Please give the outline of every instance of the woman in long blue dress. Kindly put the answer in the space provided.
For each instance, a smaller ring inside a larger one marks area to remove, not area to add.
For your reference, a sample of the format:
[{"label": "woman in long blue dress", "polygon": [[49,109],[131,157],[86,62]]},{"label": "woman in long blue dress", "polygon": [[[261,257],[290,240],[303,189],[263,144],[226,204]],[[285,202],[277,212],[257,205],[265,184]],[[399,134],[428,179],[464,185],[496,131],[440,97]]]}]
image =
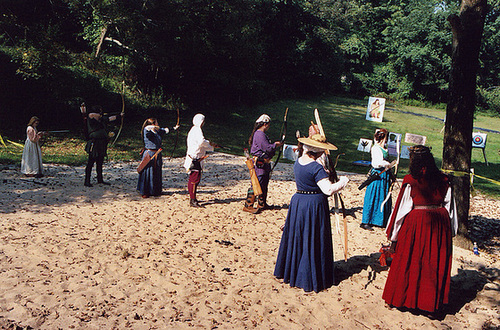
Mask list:
[{"label": "woman in long blue dress", "polygon": [[[141,134],[145,144],[142,159],[144,159],[148,154],[151,158],[156,154],[155,158],[150,161],[147,166],[143,169],[139,175],[137,189],[144,199],[150,196],[160,196],[162,193],[162,157],[161,150],[158,154],[157,151],[162,147],[162,137],[169,133],[169,128],[160,128],[156,119],[154,118],[148,118],[143,124]],[[177,126],[173,128],[175,130],[179,127]]]},{"label": "woman in long blue dress", "polygon": [[349,180],[345,176],[341,177],[337,183],[331,183],[323,166],[316,161],[326,150],[336,150],[335,146],[327,142],[323,136],[317,134],[307,138],[298,138],[304,146],[304,151],[301,157],[294,163],[294,169],[297,191],[291,199],[279,249],[274,275],[294,287],[301,287],[305,292],[313,291],[318,292],[329,287],[334,284],[334,269],[333,248],[328,198],[332,194],[344,188]]},{"label": "woman in long blue dress", "polygon": [[[373,230],[372,226],[385,227],[390,216],[392,205],[390,197],[384,205],[383,210],[381,210],[381,205],[388,195],[391,182],[391,171],[386,171],[380,175],[380,179],[375,180],[367,186],[364,198],[362,220],[360,227],[367,230]],[[392,165],[388,160],[388,151],[385,146],[387,142],[388,132],[386,129],[376,129],[374,136],[374,144],[371,150],[371,166],[370,175],[376,173],[380,173],[384,170]]]}]

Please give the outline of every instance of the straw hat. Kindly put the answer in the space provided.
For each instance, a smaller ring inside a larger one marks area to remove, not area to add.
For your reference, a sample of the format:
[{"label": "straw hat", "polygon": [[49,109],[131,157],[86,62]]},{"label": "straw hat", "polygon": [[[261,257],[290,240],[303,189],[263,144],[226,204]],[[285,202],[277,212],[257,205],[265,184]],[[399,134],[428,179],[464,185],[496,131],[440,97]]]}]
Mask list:
[{"label": "straw hat", "polygon": [[334,145],[326,141],[326,137],[323,136],[319,134],[315,134],[310,137],[297,138],[299,139],[297,140],[305,145],[326,150],[337,150],[338,148]]}]

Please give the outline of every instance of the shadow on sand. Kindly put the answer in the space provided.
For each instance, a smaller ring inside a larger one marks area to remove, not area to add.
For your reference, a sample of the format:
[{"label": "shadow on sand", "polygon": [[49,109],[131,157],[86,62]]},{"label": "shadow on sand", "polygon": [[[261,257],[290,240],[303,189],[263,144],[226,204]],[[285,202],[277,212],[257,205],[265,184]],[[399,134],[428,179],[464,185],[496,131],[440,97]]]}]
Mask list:
[{"label": "shadow on sand", "polygon": [[[459,269],[457,275],[451,277],[449,303],[437,312],[432,313],[404,308],[397,308],[403,312],[409,312],[415,315],[422,315],[431,319],[442,320],[448,315],[453,315],[459,312],[465,305],[469,303],[477,297],[478,292],[482,291],[487,283],[500,280],[500,269],[496,268],[488,268],[481,265],[476,265],[477,269],[471,270],[472,269],[465,270]],[[342,260],[335,262],[335,275],[336,285],[356,274],[360,273],[364,270],[368,270],[369,274],[365,289],[372,282],[373,282],[378,274],[384,271],[388,271],[389,266],[384,267],[380,265],[379,261],[380,253],[373,253],[369,255],[360,255],[351,257],[346,262]],[[500,295],[500,285],[490,287],[489,290],[496,290]],[[497,306],[499,302],[492,298],[491,303],[492,306]]]}]

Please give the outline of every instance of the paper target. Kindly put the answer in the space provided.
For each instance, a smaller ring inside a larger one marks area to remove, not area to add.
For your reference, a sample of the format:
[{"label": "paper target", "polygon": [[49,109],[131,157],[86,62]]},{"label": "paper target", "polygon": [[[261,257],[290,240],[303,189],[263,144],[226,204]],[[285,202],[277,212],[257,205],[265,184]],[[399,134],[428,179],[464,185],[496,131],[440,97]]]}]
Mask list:
[{"label": "paper target", "polygon": [[472,137],[472,147],[477,148],[485,148],[487,134],[475,132]]}]

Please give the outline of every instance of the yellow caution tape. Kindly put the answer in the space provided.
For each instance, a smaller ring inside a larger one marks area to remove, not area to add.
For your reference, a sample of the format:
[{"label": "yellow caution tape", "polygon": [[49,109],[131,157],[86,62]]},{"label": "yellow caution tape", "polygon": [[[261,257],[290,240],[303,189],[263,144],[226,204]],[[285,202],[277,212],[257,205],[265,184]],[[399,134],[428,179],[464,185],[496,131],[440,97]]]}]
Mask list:
[{"label": "yellow caution tape", "polygon": [[7,140],[7,141],[15,146],[20,148],[24,148],[24,145],[13,141]]},{"label": "yellow caution tape", "polygon": [[452,170],[442,169],[442,172],[453,175],[453,176],[460,177],[470,176],[471,173],[463,171]]},{"label": "yellow caution tape", "polygon": [[4,141],[1,135],[0,136],[0,141],[6,148],[7,146]]},{"label": "yellow caution tape", "polygon": [[[463,171],[459,171],[442,169],[443,172],[446,173],[450,174],[457,177],[461,177],[470,176],[471,174],[471,173],[470,173]],[[473,177],[477,177],[481,179],[489,181],[497,185],[500,185],[500,182],[493,179],[492,179],[478,175],[472,172],[471,183],[472,183],[472,181]]]},{"label": "yellow caution tape", "polygon": [[500,185],[500,182],[489,178],[485,177],[475,174],[476,177],[489,181],[497,185]]},{"label": "yellow caution tape", "polygon": [[13,141],[11,141],[7,139],[4,140],[2,136],[0,134],[0,142],[4,147],[8,148],[7,143],[6,145],[5,141],[15,146],[20,148],[24,148],[24,145]]}]

